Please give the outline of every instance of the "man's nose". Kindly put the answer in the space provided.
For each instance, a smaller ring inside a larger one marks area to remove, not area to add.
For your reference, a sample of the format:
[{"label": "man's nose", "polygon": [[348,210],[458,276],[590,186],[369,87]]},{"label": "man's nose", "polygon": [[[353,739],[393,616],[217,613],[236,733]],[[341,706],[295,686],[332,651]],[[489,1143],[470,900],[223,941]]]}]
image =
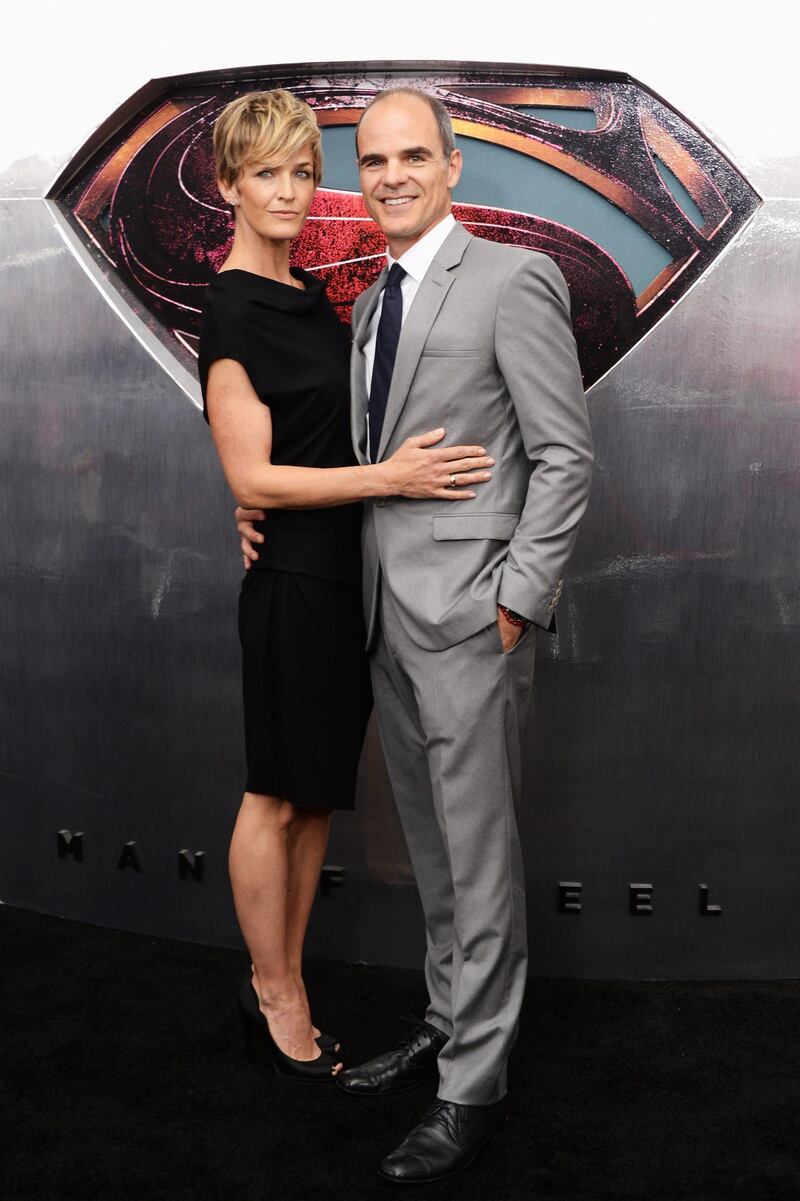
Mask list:
[{"label": "man's nose", "polygon": [[406,182],[407,178],[407,171],[405,165],[401,159],[389,159],[386,164],[384,172],[383,182],[385,186],[392,187],[396,187]]}]

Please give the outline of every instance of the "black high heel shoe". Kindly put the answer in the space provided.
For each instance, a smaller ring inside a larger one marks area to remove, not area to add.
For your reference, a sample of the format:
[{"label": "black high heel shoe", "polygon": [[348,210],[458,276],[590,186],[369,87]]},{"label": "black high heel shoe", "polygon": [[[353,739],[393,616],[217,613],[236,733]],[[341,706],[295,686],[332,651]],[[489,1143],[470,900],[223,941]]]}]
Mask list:
[{"label": "black high heel shoe", "polygon": [[[341,1054],[341,1043],[337,1038],[325,1033],[322,1032],[314,1039],[322,1051],[327,1053],[332,1056]],[[245,980],[251,987],[255,996],[258,997],[252,982],[252,965],[249,966]]]},{"label": "black high heel shoe", "polygon": [[259,1006],[257,995],[250,981],[245,979],[240,988],[238,1001],[247,1058],[251,1059],[260,1054],[268,1057],[277,1074],[304,1082],[331,1082],[334,1078],[332,1070],[337,1061],[323,1050],[316,1059],[308,1061],[296,1060],[283,1053],[273,1039],[266,1019]]},{"label": "black high heel shoe", "polygon": [[341,1043],[333,1036],[320,1032],[319,1036],[316,1037],[315,1041],[322,1051],[332,1055],[341,1055]]}]

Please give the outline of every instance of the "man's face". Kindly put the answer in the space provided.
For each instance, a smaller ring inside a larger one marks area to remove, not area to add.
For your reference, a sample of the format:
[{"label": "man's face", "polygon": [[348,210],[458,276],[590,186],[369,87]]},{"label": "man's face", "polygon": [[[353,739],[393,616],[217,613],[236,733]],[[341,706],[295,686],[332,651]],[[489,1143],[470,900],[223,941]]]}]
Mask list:
[{"label": "man's face", "polygon": [[392,256],[396,259],[451,211],[451,190],[457,182],[461,171],[461,152],[456,150],[446,159],[434,114],[424,100],[404,93],[377,101],[363,117],[358,134],[358,157],[360,181],[366,208],[386,236]]}]

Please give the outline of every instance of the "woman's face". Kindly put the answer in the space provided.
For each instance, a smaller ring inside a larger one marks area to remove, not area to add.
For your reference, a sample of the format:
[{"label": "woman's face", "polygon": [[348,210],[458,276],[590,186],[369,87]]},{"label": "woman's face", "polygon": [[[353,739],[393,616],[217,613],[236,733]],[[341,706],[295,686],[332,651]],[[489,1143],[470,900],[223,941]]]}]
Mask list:
[{"label": "woman's face", "polygon": [[260,160],[247,163],[242,169],[237,180],[231,185],[219,184],[222,195],[232,205],[237,216],[237,224],[241,222],[260,236],[273,241],[290,240],[299,233],[306,219],[316,191],[313,170],[313,157],[310,142],[301,147],[283,164]]}]

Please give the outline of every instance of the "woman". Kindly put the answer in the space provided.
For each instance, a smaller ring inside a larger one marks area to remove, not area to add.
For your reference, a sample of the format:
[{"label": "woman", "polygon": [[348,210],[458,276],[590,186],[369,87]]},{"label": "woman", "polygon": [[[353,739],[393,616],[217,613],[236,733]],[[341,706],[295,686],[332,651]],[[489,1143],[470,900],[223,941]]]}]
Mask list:
[{"label": "woman", "polygon": [[206,414],[230,489],[243,508],[271,510],[258,563],[245,575],[240,596],[239,627],[243,658],[247,783],[230,846],[229,864],[236,912],[254,966],[239,995],[247,1040],[268,1051],[278,1072],[309,1080],[330,1080],[342,1065],[332,1053],[338,1047],[313,1027],[301,971],[303,941],[327,842],[332,809],[353,807],[356,771],[371,702],[360,607],[360,500],[376,495],[459,500],[475,495],[467,486],[489,478],[481,448],[437,448],[443,429],[410,440],[386,462],[356,466],[349,435],[349,335],[326,298],[323,282],[290,264],[290,244],[304,225],[321,175],[321,136],[311,109],[284,90],[244,95],[227,106],[215,124],[214,145],[218,189],[234,211],[235,229],[231,252],[204,300],[199,362]]}]

